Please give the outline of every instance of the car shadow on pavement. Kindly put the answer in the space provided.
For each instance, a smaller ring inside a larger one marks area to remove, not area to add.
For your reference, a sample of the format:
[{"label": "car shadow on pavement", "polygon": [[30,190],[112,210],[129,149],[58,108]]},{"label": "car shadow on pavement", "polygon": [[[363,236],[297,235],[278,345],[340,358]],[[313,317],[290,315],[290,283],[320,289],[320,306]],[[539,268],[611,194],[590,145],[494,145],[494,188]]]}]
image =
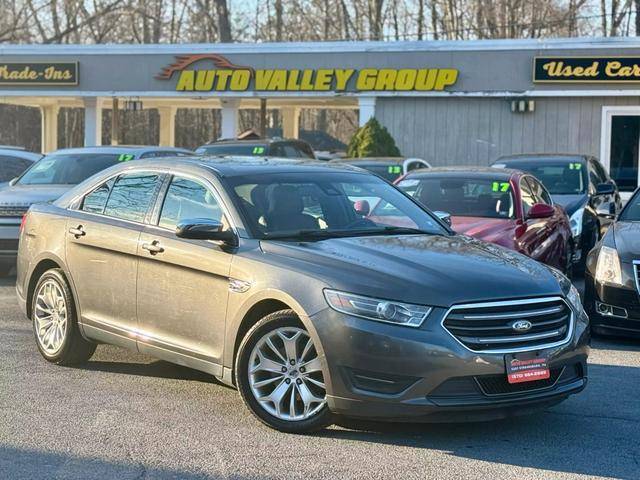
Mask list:
[{"label": "car shadow on pavement", "polygon": [[157,468],[152,468],[139,463],[109,461],[96,458],[72,456],[68,454],[22,449],[9,446],[0,446],[0,470],[3,474],[2,478],[13,479],[25,479],[36,480],[40,479],[91,480],[116,479],[120,480],[150,478],[155,480],[170,479],[196,480],[213,478],[207,475],[191,472],[171,469]]},{"label": "car shadow on pavement", "polygon": [[589,366],[590,383],[583,393],[570,397],[567,401],[537,414],[484,423],[451,424],[389,423],[351,420],[342,420],[339,428],[329,429],[317,435],[342,440],[383,444],[392,446],[438,450],[453,456],[471,460],[566,473],[637,480],[640,470],[640,403],[639,399],[640,368],[596,364]]},{"label": "car shadow on pavement", "polygon": [[147,363],[143,363],[112,361],[90,361],[82,365],[73,368],[89,371],[99,371],[111,373],[138,376],[193,381],[222,385],[212,375],[196,370],[167,362],[158,360]]}]

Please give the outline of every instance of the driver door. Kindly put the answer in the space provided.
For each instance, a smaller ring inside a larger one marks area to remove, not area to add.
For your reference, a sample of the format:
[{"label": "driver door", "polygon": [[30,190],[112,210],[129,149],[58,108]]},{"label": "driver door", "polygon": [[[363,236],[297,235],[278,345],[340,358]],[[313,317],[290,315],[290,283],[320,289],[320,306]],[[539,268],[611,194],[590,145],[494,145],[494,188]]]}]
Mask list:
[{"label": "driver door", "polygon": [[138,322],[141,333],[138,344],[139,350],[170,361],[220,375],[224,342],[225,320],[232,255],[223,245],[211,241],[180,239],[175,234],[176,223],[184,219],[206,218],[225,222],[225,217],[218,197],[210,186],[189,178],[174,176],[165,188],[166,193],[162,195],[159,211],[153,225],[148,225],[141,234],[138,244],[137,304]]}]

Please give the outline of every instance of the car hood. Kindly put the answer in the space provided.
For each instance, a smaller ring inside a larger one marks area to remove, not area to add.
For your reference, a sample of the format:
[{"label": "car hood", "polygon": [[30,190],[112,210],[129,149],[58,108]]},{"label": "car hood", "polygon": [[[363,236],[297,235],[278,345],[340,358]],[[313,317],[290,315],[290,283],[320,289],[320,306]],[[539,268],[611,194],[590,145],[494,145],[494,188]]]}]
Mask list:
[{"label": "car hood", "polygon": [[491,242],[501,239],[509,232],[513,229],[514,221],[510,219],[500,219],[481,217],[451,216],[453,230],[459,233],[471,236],[478,239]]},{"label": "car hood", "polygon": [[0,189],[0,205],[23,206],[29,206],[34,203],[48,202],[55,200],[74,186],[70,185],[16,185],[12,186],[6,185]]},{"label": "car hood", "polygon": [[562,206],[565,210],[568,216],[572,215],[580,208],[584,207],[588,202],[588,194],[557,194],[551,196],[554,202]]},{"label": "car hood", "polygon": [[462,235],[447,236],[433,235],[403,235],[347,238],[308,242],[261,241],[261,245],[264,252],[285,269],[291,269],[324,281],[332,288],[370,296],[445,307],[458,303],[555,295],[561,294],[561,286],[547,267],[515,252]]},{"label": "car hood", "polygon": [[630,263],[634,260],[640,260],[640,222],[618,221],[613,225],[615,244],[620,260],[626,263]]}]

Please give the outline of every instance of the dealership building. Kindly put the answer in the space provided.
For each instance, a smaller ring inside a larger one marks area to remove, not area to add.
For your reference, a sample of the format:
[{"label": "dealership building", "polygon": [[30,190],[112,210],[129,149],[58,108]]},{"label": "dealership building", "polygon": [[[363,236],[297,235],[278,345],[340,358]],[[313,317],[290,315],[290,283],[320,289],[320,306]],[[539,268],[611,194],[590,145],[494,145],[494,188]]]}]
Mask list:
[{"label": "dealership building", "polygon": [[177,108],[209,108],[221,110],[222,137],[236,136],[240,109],[280,109],[284,136],[297,137],[301,108],[358,109],[360,125],[375,116],[392,133],[404,155],[424,158],[434,165],[486,165],[501,155],[525,152],[571,152],[597,155],[615,179],[627,191],[639,184],[638,157],[640,141],[640,41],[634,38],[613,39],[500,40],[456,42],[374,42],[178,45],[99,45],[95,46],[51,45],[0,46],[0,103],[38,107],[42,114],[42,149],[47,152],[57,148],[58,111],[63,107],[84,107],[84,144],[95,145],[101,141],[102,110],[129,106],[158,109],[160,121],[160,144],[173,145],[175,138],[175,116]]}]

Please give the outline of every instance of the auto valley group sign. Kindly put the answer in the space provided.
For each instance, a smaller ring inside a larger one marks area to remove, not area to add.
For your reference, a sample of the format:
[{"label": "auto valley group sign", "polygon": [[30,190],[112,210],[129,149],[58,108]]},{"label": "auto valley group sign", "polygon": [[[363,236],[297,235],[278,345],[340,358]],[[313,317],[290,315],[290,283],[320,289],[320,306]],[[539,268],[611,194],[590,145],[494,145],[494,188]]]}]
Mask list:
[{"label": "auto valley group sign", "polygon": [[391,69],[381,69],[367,68],[358,70],[353,68],[283,69],[257,69],[247,66],[236,65],[223,56],[216,54],[176,55],[176,61],[162,69],[155,79],[175,82],[175,90],[179,92],[199,92],[222,91],[292,92],[401,91],[440,91],[454,84],[458,77],[458,70],[449,68]]}]

